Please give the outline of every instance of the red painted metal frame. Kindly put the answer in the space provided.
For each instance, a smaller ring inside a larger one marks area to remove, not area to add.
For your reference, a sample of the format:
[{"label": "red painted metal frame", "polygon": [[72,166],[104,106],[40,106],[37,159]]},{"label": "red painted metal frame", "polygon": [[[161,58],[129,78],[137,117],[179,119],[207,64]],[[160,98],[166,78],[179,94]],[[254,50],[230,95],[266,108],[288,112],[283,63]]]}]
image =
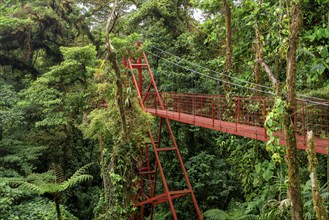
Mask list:
[{"label": "red painted metal frame", "polygon": [[[133,219],[144,219],[144,206],[150,203],[150,219],[153,220],[153,215],[154,205],[156,205],[164,202],[168,202],[171,210],[172,215],[174,220],[178,219],[173,200],[186,195],[190,195],[195,209],[197,218],[201,220],[202,216],[190,182],[172,130],[170,124],[168,117],[160,117],[158,136],[156,142],[150,127],[148,133],[151,142],[145,145],[145,156],[144,160],[141,160],[141,167],[139,168],[142,178],[147,180],[148,184],[147,184],[142,180],[139,184],[139,188],[138,195],[134,199],[136,207],[140,207],[140,214],[135,215]],[[153,104],[161,110],[165,111],[165,106],[162,101],[161,96],[158,90],[150,67],[144,51],[137,59],[133,58],[124,59],[124,66],[130,70],[132,80],[137,92],[139,103],[142,109],[146,110],[144,104],[150,94],[155,95],[157,101]],[[160,152],[165,152],[167,151],[176,153],[177,158],[187,186],[187,190],[170,190],[168,186],[167,182],[160,158]],[[172,147],[161,147],[161,129],[165,125],[170,135]],[[157,172],[159,172],[161,177],[162,183],[165,191],[159,195],[156,195],[155,187]],[[150,80],[150,81],[145,92],[143,94],[143,70],[147,70]],[[154,168],[151,170],[149,154],[149,145],[154,153],[155,161]],[[138,80],[136,80],[134,70],[138,70]],[[152,88],[155,92],[150,93]],[[145,186],[148,185],[148,190]]]},{"label": "red painted metal frame", "polygon": [[[156,116],[162,117],[219,131],[263,141],[269,140],[264,127],[268,106],[273,106],[274,98],[266,97],[230,97],[229,101],[224,95],[177,94],[175,93],[161,93],[156,95],[153,93],[149,93],[144,102],[146,111]],[[298,100],[298,109],[295,115],[295,129],[298,149],[306,149],[307,145],[306,130],[313,130],[315,136],[316,151],[322,154],[326,154],[329,147],[329,107],[324,105],[315,105],[307,102]],[[281,145],[285,145],[283,132],[279,131],[274,134],[279,137]],[[164,108],[157,105],[159,100],[162,100]]]}]

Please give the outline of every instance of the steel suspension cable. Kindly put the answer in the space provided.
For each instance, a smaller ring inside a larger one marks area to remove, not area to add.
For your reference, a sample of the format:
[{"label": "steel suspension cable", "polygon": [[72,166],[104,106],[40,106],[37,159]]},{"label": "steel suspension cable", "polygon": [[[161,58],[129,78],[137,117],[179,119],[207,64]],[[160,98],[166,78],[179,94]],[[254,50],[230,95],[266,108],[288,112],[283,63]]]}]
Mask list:
[{"label": "steel suspension cable", "polygon": [[[219,81],[225,83],[242,88],[248,89],[249,90],[261,92],[261,93],[265,93],[271,95],[275,95],[275,93],[258,89],[253,88],[249,87],[239,84],[227,81],[216,77],[210,76],[201,72],[197,71],[179,64],[163,57],[157,54],[155,54],[149,51],[145,51],[145,52],[154,56],[167,62],[194,73],[198,74],[216,81]],[[329,104],[320,102],[313,101],[305,99],[297,98],[297,100],[302,101],[309,103],[316,104],[316,105],[329,106]],[[328,101],[329,100],[321,99],[320,100]],[[314,97],[309,97],[312,98],[317,99]],[[252,82],[251,84],[253,84]]]},{"label": "steel suspension cable", "polygon": [[[258,87],[262,87],[268,89],[272,89],[271,87],[263,85],[258,84],[244,80],[226,74],[222,72],[215,71],[208,68],[192,62],[188,60],[184,59],[169,52],[161,49],[155,46],[150,46],[153,48],[161,52],[174,57],[185,62],[190,64],[196,67],[207,70],[211,72],[216,73],[223,76],[233,79],[237,81],[243,82],[247,84],[251,84],[256,86]],[[329,100],[324,99],[316,97],[304,95],[302,94],[297,94],[297,96],[308,98],[321,101],[325,101],[329,103]],[[305,101],[307,100],[299,99]]]},{"label": "steel suspension cable", "polygon": [[153,48],[162,52],[162,53],[166,53],[166,54],[174,57],[187,63],[191,64],[191,65],[208,71],[219,74],[220,75],[233,79],[237,81],[243,82],[247,84],[251,84],[254,85],[258,87],[262,87],[268,89],[272,89],[271,87],[259,84],[258,84],[244,80],[240,79],[236,77],[231,76],[222,72],[215,71],[208,68],[192,62],[175,55],[166,51],[161,49],[154,46],[151,47]]},{"label": "steel suspension cable", "polygon": [[251,90],[256,90],[256,91],[272,95],[276,95],[272,92],[270,92],[257,89],[252,88],[239,84],[227,81],[216,77],[210,76],[206,74],[200,72],[187,67],[181,65],[175,62],[171,61],[168,59],[162,57],[149,51],[146,51],[146,53],[150,54],[169,63],[170,63],[179,67],[187,70],[194,73],[198,74],[216,81],[220,81],[224,83],[225,83],[239,87]]}]

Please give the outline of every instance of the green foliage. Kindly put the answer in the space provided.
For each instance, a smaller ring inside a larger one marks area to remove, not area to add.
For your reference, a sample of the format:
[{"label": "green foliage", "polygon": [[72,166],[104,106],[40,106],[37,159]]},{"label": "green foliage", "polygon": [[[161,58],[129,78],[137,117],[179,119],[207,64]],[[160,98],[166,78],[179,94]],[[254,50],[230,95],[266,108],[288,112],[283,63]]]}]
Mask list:
[{"label": "green foliage", "polygon": [[283,153],[282,147],[279,144],[279,139],[274,133],[278,131],[282,131],[282,128],[283,122],[286,116],[286,107],[284,106],[288,105],[280,98],[276,98],[275,103],[272,109],[272,111],[267,113],[266,118],[264,125],[265,129],[266,127],[266,132],[270,139],[269,140],[266,145],[266,149],[270,152],[272,153],[272,159],[276,162],[281,162],[281,156]]},{"label": "green foliage", "polygon": [[144,46],[145,46],[143,42],[143,46],[136,51],[136,43],[142,39],[139,38],[141,38],[137,33],[133,33],[133,34],[127,36],[123,38],[121,37],[111,36],[112,43],[115,49],[116,48],[120,48],[119,53],[120,57],[135,56],[137,56],[142,51]]},{"label": "green foliage", "polygon": [[[0,209],[1,210],[0,219],[12,220],[21,219],[27,219],[36,220],[41,219],[48,220],[52,220],[56,218],[55,204],[47,199],[45,198],[41,198],[37,197],[39,198],[28,198],[30,199],[19,204],[12,205],[5,209]],[[73,215],[68,211],[66,207],[62,206],[61,207],[62,219],[67,220],[77,220],[78,218]]]},{"label": "green foliage", "polygon": [[240,204],[239,203],[238,207],[232,208],[231,210],[225,211],[218,209],[213,209],[209,210],[204,213],[204,219],[207,220],[255,220],[260,218],[256,215],[250,214],[246,214]]},{"label": "green foliage", "polygon": [[[311,180],[308,179],[305,184],[302,185],[302,195],[304,199],[304,217],[306,220],[310,220],[315,218],[315,212],[313,204],[312,195],[312,191]],[[329,193],[326,188],[327,184],[324,184],[324,185],[320,187],[320,191],[319,192],[324,201],[329,201],[328,200],[329,196]],[[323,204],[327,206],[326,202]]]},{"label": "green foliage", "polygon": [[7,138],[12,135],[11,134],[12,129],[18,126],[21,126],[24,119],[23,113],[21,109],[17,107],[17,103],[20,101],[19,97],[17,93],[12,85],[6,83],[0,79],[0,142],[2,138]]},{"label": "green foliage", "polygon": [[288,208],[290,205],[290,200],[288,199],[286,199],[281,201],[275,200],[271,200],[267,201],[262,210],[262,214],[261,214],[259,219],[263,220],[268,219],[279,219],[277,218],[283,219],[287,219],[285,220],[291,219],[290,213],[288,209]]},{"label": "green foliage", "polygon": [[227,220],[229,219],[229,215],[224,211],[219,209],[211,209],[213,210],[209,210],[204,213],[204,218],[210,220]]},{"label": "green foliage", "polygon": [[[25,191],[18,188],[13,188],[11,182],[16,179],[21,178],[16,174],[14,177],[13,172],[10,178],[2,176],[6,173],[2,171],[0,173],[1,178],[0,179],[0,219],[12,219],[10,220],[19,219],[28,219],[35,220],[40,219],[51,220],[55,218],[56,214],[55,208],[55,204],[46,198],[40,197],[41,196],[32,197]],[[63,219],[78,219],[70,213],[66,207],[61,206],[62,215]],[[8,176],[8,172],[6,175]]]},{"label": "green foliage", "polygon": [[[31,108],[38,112],[38,118],[40,118],[36,123],[37,127],[67,126],[73,123],[71,115],[81,112],[86,105],[87,107],[87,99],[90,95],[86,85],[94,71],[94,67],[96,64],[96,52],[94,46],[89,45],[84,47],[61,48],[61,49],[66,60],[59,65],[52,67],[50,71],[37,79],[24,93],[27,101],[21,103],[22,106],[26,108]],[[77,92],[80,90],[85,90],[85,93]]]},{"label": "green foliage", "polygon": [[[325,81],[320,82],[325,78],[324,74],[329,71],[329,58],[328,45],[323,42],[327,42],[329,38],[329,32],[328,28],[321,28],[315,27],[313,31],[309,31],[305,37],[305,41],[304,46],[300,51],[300,56],[306,60],[300,63],[304,65],[301,76],[304,76],[306,78],[306,82],[310,85],[319,84],[323,87]],[[314,45],[311,43],[316,40],[318,42]]]},{"label": "green foliage", "polygon": [[[99,81],[96,85],[95,96],[99,100],[105,100],[107,108],[92,110],[80,127],[86,138],[91,138],[99,141],[101,157],[101,175],[103,179],[103,183],[104,191],[99,204],[103,208],[97,208],[99,211],[98,218],[127,219],[135,209],[131,202],[131,198],[135,190],[132,186],[137,179],[136,175],[134,162],[140,153],[139,144],[146,140],[145,136],[147,133],[149,124],[151,121],[151,117],[143,112],[140,108],[137,101],[136,94],[132,92],[132,84],[128,82],[127,76],[122,76],[123,84],[123,95],[125,102],[123,108],[124,108],[128,131],[125,135],[122,130],[122,123],[117,100],[117,88],[114,73],[103,64],[108,65],[110,64],[104,61],[95,75]],[[116,44],[126,45],[128,49],[132,44],[127,45],[127,41],[115,39]],[[136,35],[131,36],[136,38]]]},{"label": "green foliage", "polygon": [[[219,158],[204,151],[202,151],[196,155],[188,159],[186,166],[188,174],[197,198],[199,202],[201,209],[206,209],[206,207],[216,207],[216,205],[220,205],[219,202],[220,201],[227,198],[234,190],[234,185],[235,183],[232,179],[233,173],[229,171],[224,159],[223,158]],[[207,201],[207,206],[206,204],[202,201]]]},{"label": "green foliage", "polygon": [[56,211],[57,219],[61,219],[62,215],[60,211],[60,206],[59,201],[61,193],[69,188],[77,185],[88,180],[92,179],[92,175],[85,174],[87,168],[92,164],[87,164],[76,171],[71,177],[64,181],[64,175],[60,167],[56,165],[52,165],[52,170],[49,172],[40,174],[34,173],[26,177],[25,179],[21,178],[17,178],[10,181],[13,185],[18,186],[18,189],[25,193],[30,194],[38,194],[42,195],[48,193],[54,197],[56,205]]},{"label": "green foliage", "polygon": [[59,170],[58,166],[54,165],[50,173],[37,174],[35,173],[28,176],[25,181],[14,181],[14,184],[19,186],[19,188],[26,192],[39,194],[41,195],[47,193],[54,194],[62,192],[81,183],[92,179],[92,175],[85,174],[87,169],[91,166],[91,164],[87,164],[76,171],[71,177],[66,180],[63,179],[62,171]]},{"label": "green foliage", "polygon": [[[95,58],[97,53],[95,48],[96,47],[90,44],[82,47],[62,47],[60,48],[63,55],[64,60],[67,61],[75,61],[82,65],[87,67],[91,67],[95,66],[96,62]],[[65,61],[63,64],[65,65]]]},{"label": "green foliage", "polygon": [[[16,33],[22,31],[28,26],[32,24],[32,21],[29,19],[22,19],[10,17],[4,16],[0,16],[0,34],[3,34],[7,32],[7,31],[11,31],[12,33]],[[2,37],[0,35],[0,41]],[[16,27],[15,29],[12,27]]]},{"label": "green foliage", "polygon": [[[134,189],[131,184],[137,180],[135,162],[139,155],[138,143],[146,141],[147,127],[153,123],[152,118],[139,109],[133,87],[128,76],[123,75],[125,110],[129,127],[129,137],[123,141],[120,118],[116,100],[116,79],[109,64],[104,61],[97,70],[98,58],[103,58],[104,25],[112,6],[99,0],[66,1],[32,0],[17,1],[3,0],[0,5],[0,207],[0,219],[55,219],[55,204],[43,197],[36,197],[19,188],[12,188],[10,182],[21,181],[28,183],[25,188],[41,194],[40,186],[52,193],[66,189],[61,201],[63,218],[74,219],[72,213],[82,219],[130,218],[129,213],[135,209],[129,202]],[[265,124],[270,139],[266,150],[262,143],[180,124],[172,125],[200,206],[207,216],[237,219],[241,216],[258,215],[260,219],[289,219],[289,202],[286,197],[286,169],[283,158],[283,148],[278,145],[276,134],[280,129],[286,103],[276,99],[274,110],[268,114]],[[222,15],[222,2],[213,0],[137,0],[133,1],[119,1],[111,36],[112,42],[117,51],[118,59],[136,52],[134,42],[141,39],[147,51],[155,52],[153,46],[167,50],[176,55],[219,72],[223,71],[225,52],[225,21]],[[235,68],[230,75],[252,82],[255,62],[254,42],[255,38],[254,25],[258,22],[264,59],[278,80],[282,82],[285,77],[285,55],[288,47],[287,42],[289,18],[287,2],[263,0],[260,8],[255,0],[229,1],[232,9],[232,42]],[[327,11],[329,4],[327,0],[301,1],[303,9],[303,24],[297,58],[298,64],[297,87],[301,93],[322,98],[329,99],[328,62],[328,20]],[[160,91],[193,92],[218,94],[222,92],[222,85],[148,55]],[[74,178],[74,172],[83,165],[100,159],[101,168],[91,168],[94,178],[93,187],[72,186],[88,178],[83,172]],[[169,185],[173,187],[185,186],[172,159],[163,162]],[[194,218],[191,204],[180,198],[175,206],[183,219]],[[308,183],[303,188],[305,219],[314,218]],[[154,219],[169,219],[171,215],[166,206],[158,206]],[[325,181],[326,159],[322,159],[319,165],[322,185]],[[100,172],[103,179],[108,177],[110,192],[104,192],[101,186]],[[236,94],[251,95],[245,88],[232,88]],[[192,17],[197,8],[203,15],[202,23]],[[231,200],[247,201],[236,208],[230,207]],[[267,75],[262,71],[261,81],[262,85],[270,85]],[[55,166],[52,171],[45,172],[52,163],[60,164],[63,170]],[[308,179],[308,173],[302,168],[302,183]],[[163,141],[168,144],[166,131],[163,131]],[[219,77],[215,72],[205,71],[209,75]],[[105,99],[108,108],[99,107]],[[174,57],[168,56],[169,61],[178,62]],[[256,111],[256,106],[251,106],[248,111]],[[96,81],[91,78],[96,70]],[[72,176],[65,183],[65,176]],[[301,164],[305,163],[301,155]],[[111,210],[106,209],[111,203]]]},{"label": "green foliage", "polygon": [[14,90],[13,86],[6,84],[0,80],[0,149],[1,155],[0,153],[1,171],[3,172],[0,177],[11,177],[10,173],[15,173],[21,175],[30,175],[36,168],[37,160],[42,154],[47,147],[35,144],[25,138],[24,133],[27,130],[23,127],[26,126],[24,113],[18,105],[20,98],[18,94]]},{"label": "green foliage", "polygon": [[326,87],[319,89],[310,91],[305,95],[317,97],[325,99],[328,99],[329,97],[329,83]]}]

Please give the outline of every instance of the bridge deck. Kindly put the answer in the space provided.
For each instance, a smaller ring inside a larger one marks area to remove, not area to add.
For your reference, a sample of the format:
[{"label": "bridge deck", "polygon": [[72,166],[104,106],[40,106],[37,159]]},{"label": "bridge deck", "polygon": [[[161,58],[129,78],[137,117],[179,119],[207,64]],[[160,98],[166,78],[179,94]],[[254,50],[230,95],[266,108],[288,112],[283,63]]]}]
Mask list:
[{"label": "bridge deck", "polygon": [[[260,127],[256,126],[224,121],[216,119],[205,117],[188,114],[179,112],[149,108],[145,108],[145,111],[152,114],[152,115],[170,119],[173,120],[193,125],[211,129],[216,130],[223,132],[245,137],[262,141],[267,141],[270,139],[266,134],[266,130],[264,127]],[[325,139],[316,137],[315,139],[316,149],[317,152],[323,154],[327,154],[327,150],[329,147],[329,139]],[[297,147],[300,149],[307,149],[307,144],[305,135],[297,135]],[[274,136],[280,137],[280,144],[286,145],[282,132],[276,132]]]}]

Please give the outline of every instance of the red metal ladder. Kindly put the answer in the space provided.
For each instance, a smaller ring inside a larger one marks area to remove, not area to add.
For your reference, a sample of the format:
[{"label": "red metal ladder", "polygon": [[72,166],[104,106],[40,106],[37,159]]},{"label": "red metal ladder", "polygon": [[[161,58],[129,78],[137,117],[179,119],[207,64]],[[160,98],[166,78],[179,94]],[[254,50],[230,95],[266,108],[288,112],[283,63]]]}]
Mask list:
[{"label": "red metal ladder", "polygon": [[[190,195],[196,212],[197,217],[199,220],[203,219],[189,179],[178,147],[168,118],[164,117],[160,119],[157,137],[156,141],[150,127],[148,133],[150,139],[150,143],[145,143],[145,157],[142,161],[139,172],[146,180],[148,184],[144,182],[140,183],[139,188],[138,195],[134,198],[136,207],[140,207],[140,213],[133,217],[135,220],[140,219],[144,219],[144,208],[148,203],[150,206],[150,219],[153,219],[154,206],[161,203],[168,202],[172,213],[173,219],[178,220],[174,205],[173,200],[183,196]],[[153,89],[156,94],[156,98],[160,109],[164,110],[165,109],[155,82],[146,54],[143,52],[136,58],[132,58],[124,59],[124,66],[131,71],[130,72],[132,80],[137,92],[140,106],[144,111],[144,103],[151,89]],[[166,152],[174,152],[176,155],[182,172],[186,183],[187,189],[181,190],[170,190],[168,186],[163,167],[160,158],[160,153],[162,154]],[[161,142],[161,131],[165,125],[170,135],[172,147],[162,147]],[[162,183],[164,188],[164,192],[158,195],[155,195],[157,171],[159,172],[161,177]],[[145,92],[143,92],[143,70],[147,71],[149,75],[150,81]],[[154,153],[155,163],[152,169],[150,161],[150,148]],[[138,82],[136,79],[134,70],[137,70],[138,78]],[[138,47],[140,47],[140,43],[138,43]],[[148,190],[144,189],[148,186]]]}]

